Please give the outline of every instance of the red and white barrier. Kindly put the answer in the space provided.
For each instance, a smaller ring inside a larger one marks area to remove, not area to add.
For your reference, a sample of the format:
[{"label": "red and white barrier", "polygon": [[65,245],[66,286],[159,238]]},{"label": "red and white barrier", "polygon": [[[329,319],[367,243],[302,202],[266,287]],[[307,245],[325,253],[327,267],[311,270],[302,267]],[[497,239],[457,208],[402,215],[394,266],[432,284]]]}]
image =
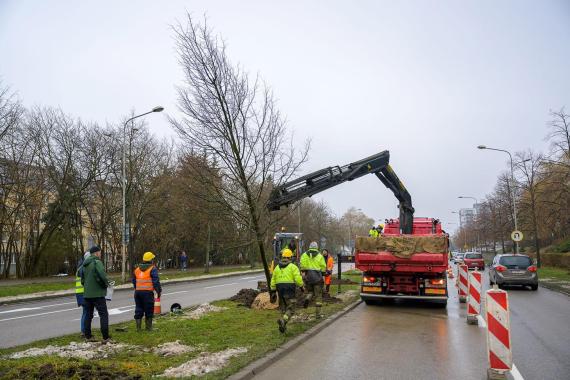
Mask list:
[{"label": "red and white barrier", "polygon": [[487,326],[487,345],[489,362],[488,379],[495,379],[505,378],[507,372],[512,369],[512,355],[510,331],[510,321],[508,300],[508,296],[507,292],[497,289],[491,289],[486,292]]},{"label": "red and white barrier", "polygon": [[467,265],[463,264],[462,264],[458,266],[458,284],[459,300],[461,303],[465,303],[466,301],[467,294],[468,290],[468,269]]},{"label": "red and white barrier", "polygon": [[482,277],[481,272],[476,271],[467,273],[469,277],[468,284],[468,294],[467,321],[468,324],[478,324],[477,316],[480,314],[481,306]]},{"label": "red and white barrier", "polygon": [[453,270],[449,264],[448,267],[447,272],[448,278],[454,278],[454,275]]}]

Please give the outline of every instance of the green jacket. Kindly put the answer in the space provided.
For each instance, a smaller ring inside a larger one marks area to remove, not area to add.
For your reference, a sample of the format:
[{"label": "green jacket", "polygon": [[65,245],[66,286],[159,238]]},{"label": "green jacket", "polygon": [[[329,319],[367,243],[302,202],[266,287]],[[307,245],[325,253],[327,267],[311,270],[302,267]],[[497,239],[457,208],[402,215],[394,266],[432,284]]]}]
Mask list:
[{"label": "green jacket", "polygon": [[295,284],[300,287],[304,286],[303,285],[303,281],[299,269],[296,265],[292,263],[286,264],[280,264],[274,269],[272,277],[270,286],[271,290],[275,290],[278,284]]},{"label": "green jacket", "polygon": [[318,250],[314,249],[309,249],[308,251],[302,254],[300,261],[300,267],[301,271],[311,270],[318,271],[324,273],[326,272],[326,264],[323,256]]},{"label": "green jacket", "polygon": [[85,260],[83,264],[83,273],[81,277],[81,282],[84,287],[84,298],[92,298],[105,297],[109,281],[105,272],[103,264],[99,258],[94,255],[92,255]]}]

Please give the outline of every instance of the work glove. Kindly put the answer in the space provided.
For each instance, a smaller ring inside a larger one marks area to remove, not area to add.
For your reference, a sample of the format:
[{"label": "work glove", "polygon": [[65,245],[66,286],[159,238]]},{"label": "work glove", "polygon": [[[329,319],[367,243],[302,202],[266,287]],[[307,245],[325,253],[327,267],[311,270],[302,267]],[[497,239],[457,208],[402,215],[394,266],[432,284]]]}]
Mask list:
[{"label": "work glove", "polygon": [[326,273],[327,276],[332,275],[332,270],[327,270]]},{"label": "work glove", "polygon": [[268,292],[270,293],[270,301],[271,303],[275,303],[277,300],[277,295],[276,291],[272,291]]},{"label": "work glove", "polygon": [[301,286],[300,289],[304,294],[306,291],[305,287],[303,286]]}]

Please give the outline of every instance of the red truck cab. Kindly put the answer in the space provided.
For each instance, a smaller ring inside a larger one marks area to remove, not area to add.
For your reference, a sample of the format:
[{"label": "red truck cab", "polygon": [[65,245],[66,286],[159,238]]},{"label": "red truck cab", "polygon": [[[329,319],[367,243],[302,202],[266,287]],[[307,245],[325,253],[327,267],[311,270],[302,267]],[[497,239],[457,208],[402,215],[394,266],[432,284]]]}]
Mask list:
[{"label": "red truck cab", "polygon": [[[431,218],[413,218],[412,235],[405,235],[400,233],[400,224],[398,219],[389,220],[385,225],[383,234],[378,238],[358,237],[355,253],[356,267],[362,271],[361,298],[368,304],[379,300],[400,298],[405,299],[424,299],[433,301],[445,307],[448,298],[447,287],[448,249],[448,237],[442,230],[439,220]],[[403,245],[413,247],[413,250],[404,255],[395,248]],[[379,249],[370,247],[387,247]]]}]

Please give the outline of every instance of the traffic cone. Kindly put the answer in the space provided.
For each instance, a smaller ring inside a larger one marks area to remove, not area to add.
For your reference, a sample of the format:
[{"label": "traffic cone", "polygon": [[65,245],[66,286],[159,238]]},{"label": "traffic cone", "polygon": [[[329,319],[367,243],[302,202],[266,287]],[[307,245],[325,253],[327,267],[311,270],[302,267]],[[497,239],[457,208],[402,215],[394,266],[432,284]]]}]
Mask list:
[{"label": "traffic cone", "polygon": [[160,315],[161,313],[161,307],[160,298],[155,298],[154,301],[154,315]]},{"label": "traffic cone", "polygon": [[448,275],[449,278],[454,278],[454,276],[452,268],[449,265],[448,267],[448,271],[447,269]]}]

